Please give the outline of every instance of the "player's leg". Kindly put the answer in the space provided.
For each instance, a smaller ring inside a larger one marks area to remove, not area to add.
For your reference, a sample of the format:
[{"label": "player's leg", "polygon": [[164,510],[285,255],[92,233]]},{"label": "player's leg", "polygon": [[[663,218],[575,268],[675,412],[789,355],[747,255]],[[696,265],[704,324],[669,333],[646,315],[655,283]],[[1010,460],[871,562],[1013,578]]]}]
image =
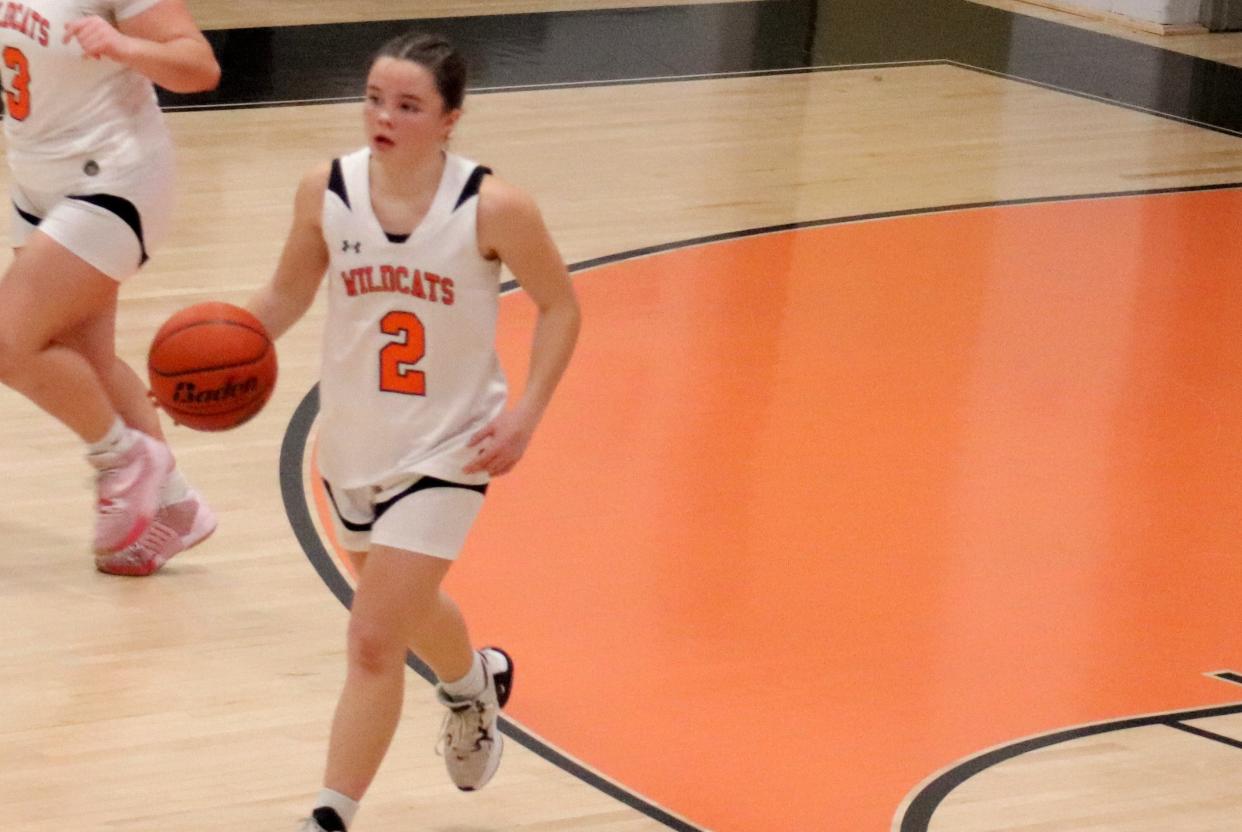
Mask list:
[{"label": "player's leg", "polygon": [[[366,743],[361,744],[362,752],[337,741],[337,736],[351,720],[367,723],[368,735],[376,734],[376,727],[367,721],[365,713],[358,713],[350,704],[360,697],[350,691],[351,685],[367,688],[369,678],[356,679],[353,674],[354,658],[355,616],[361,616],[359,594],[363,597],[363,610],[370,603],[365,600],[372,592],[363,588],[372,528],[375,517],[373,499],[376,489],[366,487],[350,489],[335,488],[325,479],[323,483],[331,510],[332,524],[338,544],[344,548],[358,575],[354,599],[351,604],[346,685],[339,699],[334,717],[328,755],[324,786],[316,797],[312,813],[299,825],[299,832],[343,832],[352,821],[360,800],[373,778],[391,738],[383,739],[383,732],[379,731],[382,749],[374,763],[355,763],[358,758],[374,757]],[[396,690],[396,701],[387,700],[387,708],[399,716],[403,689],[403,648],[398,648],[400,656],[395,674],[381,674],[381,683],[387,685],[389,696]],[[395,732],[396,718],[390,713],[383,718]],[[344,778],[336,774],[337,768],[354,768]],[[370,766],[369,776],[364,770]]]},{"label": "player's leg", "polygon": [[386,754],[402,710],[406,647],[411,647],[439,678],[452,680],[460,700],[440,687],[440,699],[451,709],[446,719],[446,759],[461,767],[458,751],[469,752],[468,789],[487,781],[499,760],[502,739],[496,729],[496,712],[507,695],[512,672],[507,656],[498,650],[473,651],[464,619],[455,603],[440,588],[482,503],[482,492],[457,488],[430,488],[392,495],[379,506],[383,513],[373,522],[353,492],[335,492],[329,487],[338,539],[348,550],[360,551],[363,540],[370,540],[370,552],[353,560],[359,567],[358,585],[351,608],[347,679],[334,718],[324,785],[304,830],[338,832],[347,826]]},{"label": "player's leg", "polygon": [[[498,712],[508,700],[514,670],[509,656],[495,647],[473,651],[465,621],[455,601],[437,587],[436,594],[427,598],[406,643],[438,677],[437,696],[447,709],[438,747],[451,779],[462,791],[484,787],[496,771],[504,746],[497,726]],[[460,486],[425,477],[406,490],[391,496],[388,509],[376,520],[372,534],[373,545],[404,546],[450,564],[457,557],[483,504],[485,486]]]},{"label": "player's leg", "polygon": [[461,642],[466,656],[471,651],[460,617],[442,608],[439,585],[452,562],[376,544],[369,553],[352,603],[348,636],[348,673],[333,723],[324,786],[359,801],[368,788],[388,748],[401,711],[404,687],[406,650],[418,628],[433,626]]},{"label": "player's leg", "polygon": [[95,550],[112,552],[136,540],[155,513],[160,483],[171,464],[171,457],[164,445],[125,428],[93,365],[82,354],[60,343],[67,333],[94,320],[98,309],[115,309],[118,282],[49,235],[36,231],[30,233],[0,284],[0,381],[25,395],[80,436],[93,452],[92,461],[101,472],[98,483],[100,507],[96,523]]},{"label": "player's leg", "polygon": [[445,560],[375,545],[366,557],[352,603],[348,633],[346,681],[338,702],[331,730],[323,787],[305,829],[338,832],[346,829],[379,768],[394,735],[403,706],[406,650],[413,631],[430,616],[435,619],[439,584],[451,563]]}]

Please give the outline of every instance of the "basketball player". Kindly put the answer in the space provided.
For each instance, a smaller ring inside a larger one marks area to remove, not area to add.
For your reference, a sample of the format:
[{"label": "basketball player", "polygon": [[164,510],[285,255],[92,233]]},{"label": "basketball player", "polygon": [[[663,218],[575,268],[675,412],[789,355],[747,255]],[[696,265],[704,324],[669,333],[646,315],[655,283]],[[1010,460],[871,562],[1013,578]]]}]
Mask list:
[{"label": "basketball player", "polygon": [[[324,785],[302,832],[345,832],[387,751],[402,708],[405,654],[407,645],[436,673],[438,698],[447,708],[440,745],[451,780],[462,790],[479,789],[493,776],[502,752],[496,714],[509,697],[514,662],[499,648],[473,650],[461,612],[440,588],[483,502],[489,478],[506,473],[519,461],[570,358],[579,327],[579,309],[563,262],[531,198],[483,168],[444,149],[462,112],[466,65],[451,45],[438,37],[410,34],[385,44],[369,70],[363,116],[369,145],[304,176],[296,195],[293,224],[275,275],[249,306],[276,338],[308,309],[326,270],[328,302],[321,373],[318,460],[334,509],[339,538],[362,564],[349,625],[347,678],[333,721]],[[528,383],[511,408],[494,346],[501,263],[507,265],[538,308]]]},{"label": "basketball player", "polygon": [[115,353],[114,333],[119,285],[139,269],[165,232],[171,204],[173,152],[152,83],[183,93],[214,88],[220,73],[214,55],[181,0],[28,0],[8,4],[0,31],[7,155],[11,176],[13,262],[0,283],[0,381],[23,394],[79,435],[87,446],[87,458],[97,470],[94,545],[98,569],[118,574],[149,575],[175,553],[207,536],[216,524],[213,515],[177,472],[141,380]]}]

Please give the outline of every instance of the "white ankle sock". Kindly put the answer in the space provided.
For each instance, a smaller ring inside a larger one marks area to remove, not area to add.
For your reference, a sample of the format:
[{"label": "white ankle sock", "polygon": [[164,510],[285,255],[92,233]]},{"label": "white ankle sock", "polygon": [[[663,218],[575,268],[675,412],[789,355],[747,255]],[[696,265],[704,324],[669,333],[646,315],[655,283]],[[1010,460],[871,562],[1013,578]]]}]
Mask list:
[{"label": "white ankle sock", "polygon": [[451,682],[441,682],[441,687],[447,695],[454,699],[463,701],[478,698],[486,688],[486,682],[482,660],[480,655],[476,650],[473,654],[473,661],[470,669],[461,679]]},{"label": "white ankle sock", "polygon": [[114,423],[104,437],[94,443],[87,443],[87,454],[114,453],[122,453],[130,448],[137,439],[136,433],[127,427],[120,418],[116,417]]},{"label": "white ankle sock", "polygon": [[180,502],[186,498],[189,486],[177,467],[173,468],[161,486],[160,495],[160,505],[165,506]]},{"label": "white ankle sock", "polygon": [[347,828],[351,826],[354,818],[359,808],[359,803],[345,795],[330,789],[322,788],[315,801],[314,808],[326,807],[334,809]]}]

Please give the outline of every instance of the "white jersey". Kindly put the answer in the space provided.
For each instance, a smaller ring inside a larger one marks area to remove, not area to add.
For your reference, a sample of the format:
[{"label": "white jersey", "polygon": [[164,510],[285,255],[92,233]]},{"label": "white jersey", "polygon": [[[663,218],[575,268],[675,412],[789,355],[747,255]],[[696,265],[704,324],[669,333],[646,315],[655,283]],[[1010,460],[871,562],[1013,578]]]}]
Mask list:
[{"label": "white jersey", "polygon": [[337,488],[377,485],[403,474],[421,474],[470,485],[488,481],[486,474],[464,475],[462,471],[476,450],[465,446],[471,435],[503,410],[508,393],[495,348],[501,266],[479,254],[476,224],[479,186],[487,169],[448,153],[442,178],[428,212],[407,240],[397,242],[386,234],[372,210],[369,170],[370,148],[365,148],[334,161],[323,210],[323,233],[331,256],[327,276],[328,312],[324,330],[318,457],[321,473]]},{"label": "white jersey", "polygon": [[152,8],[160,0],[26,0],[22,2],[0,2],[0,40],[5,112],[4,122],[10,168],[29,180],[28,170],[86,158],[111,168],[137,167],[153,142],[169,142],[152,83],[137,72],[109,59],[87,59],[75,39],[63,44],[66,23],[95,14],[114,24]]}]

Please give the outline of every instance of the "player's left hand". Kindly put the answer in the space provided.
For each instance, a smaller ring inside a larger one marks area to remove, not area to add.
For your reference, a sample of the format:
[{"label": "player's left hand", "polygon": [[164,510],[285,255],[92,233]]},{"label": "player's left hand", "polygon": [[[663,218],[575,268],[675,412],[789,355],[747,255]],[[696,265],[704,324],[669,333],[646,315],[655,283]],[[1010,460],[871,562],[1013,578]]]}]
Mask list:
[{"label": "player's left hand", "polygon": [[491,476],[499,476],[510,471],[522,457],[535,428],[535,420],[518,408],[503,413],[471,437],[467,445],[476,449],[476,457],[462,469],[467,474],[485,471]]},{"label": "player's left hand", "polygon": [[85,57],[96,59],[106,58],[123,63],[131,39],[121,33],[109,23],[96,14],[66,23],[63,42],[67,44],[71,40],[76,39],[83,51]]}]

